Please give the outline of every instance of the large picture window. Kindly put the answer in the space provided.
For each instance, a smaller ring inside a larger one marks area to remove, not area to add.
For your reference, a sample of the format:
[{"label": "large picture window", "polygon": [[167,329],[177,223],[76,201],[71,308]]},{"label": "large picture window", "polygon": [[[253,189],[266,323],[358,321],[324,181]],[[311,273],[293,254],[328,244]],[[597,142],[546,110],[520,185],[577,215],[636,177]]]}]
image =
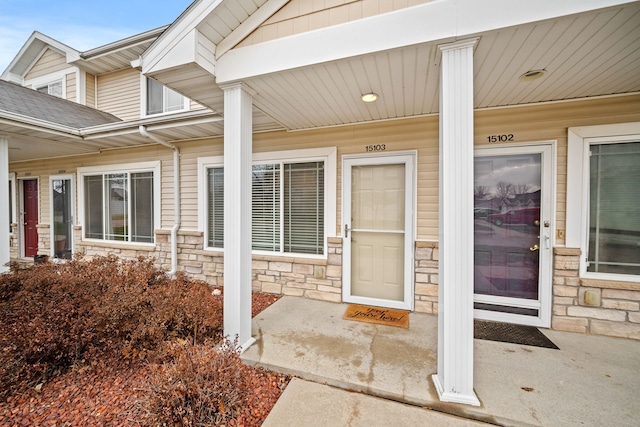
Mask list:
[{"label": "large picture window", "polygon": [[117,170],[115,171],[85,172],[81,174],[83,205],[83,229],[85,238],[120,242],[153,243],[156,224],[157,197],[155,187],[155,170]]},{"label": "large picture window", "polygon": [[640,275],[640,199],[637,186],[640,181],[640,142],[591,144],[589,159],[589,211],[588,215],[589,227],[587,266],[587,272]]},{"label": "large picture window", "polygon": [[[324,186],[324,161],[270,163],[255,164],[252,168],[252,246],[254,250],[277,252],[309,254],[320,255],[324,253],[324,205],[325,201]],[[223,216],[224,190],[223,167],[207,167],[207,204],[208,208],[207,223],[208,243],[210,247],[223,247]]]}]

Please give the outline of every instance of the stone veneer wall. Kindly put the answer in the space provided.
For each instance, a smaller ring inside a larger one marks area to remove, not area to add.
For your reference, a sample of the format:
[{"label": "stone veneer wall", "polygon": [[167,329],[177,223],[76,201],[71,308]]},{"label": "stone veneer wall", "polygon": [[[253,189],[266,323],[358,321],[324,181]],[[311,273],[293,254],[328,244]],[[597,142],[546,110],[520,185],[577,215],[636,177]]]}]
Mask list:
[{"label": "stone veneer wall", "polygon": [[[640,284],[636,283],[583,279],[579,278],[579,265],[580,249],[554,248],[552,329],[564,331],[640,339]],[[337,302],[342,302],[342,237],[328,238],[328,254],[326,259],[257,255],[253,256],[252,290],[256,291]],[[195,279],[203,280],[214,286],[223,286],[223,252],[204,250],[204,233],[195,231],[178,231],[178,270],[184,272]],[[437,243],[417,241],[415,245],[414,262],[415,272],[415,311],[433,314],[438,313],[438,269],[439,255]],[[171,269],[170,231],[166,230],[156,230],[156,246],[148,248],[135,245],[116,245],[99,242],[81,242],[81,227],[75,225],[74,232],[76,251],[89,256],[113,254],[126,259],[136,259],[140,257],[152,257],[156,259],[158,267],[167,270]],[[38,225],[39,237],[39,253],[48,255],[50,251],[49,224]],[[16,259],[18,250],[15,229],[11,244],[11,257]]]},{"label": "stone veneer wall", "polygon": [[414,303],[414,308],[416,312],[420,312],[434,314],[438,313],[438,270],[439,252],[437,242],[428,242],[418,241],[415,244],[414,261],[414,284],[415,288]]},{"label": "stone veneer wall", "polygon": [[[342,301],[342,238],[328,238],[328,254],[326,259],[263,255],[254,255],[252,263],[252,290],[276,294],[299,296],[328,301],[338,302]],[[204,250],[204,237],[202,232],[194,231],[179,231],[177,239],[178,247],[178,270],[195,279],[202,280],[214,286],[224,286],[224,260],[222,251]],[[135,259],[139,257],[152,257],[156,259],[157,266],[167,271],[171,269],[171,255],[170,232],[166,230],[156,230],[156,248],[147,249],[143,246],[131,245],[115,245],[99,242],[81,242],[81,227],[75,227],[76,250],[89,257],[108,254],[113,254],[126,259]]]},{"label": "stone veneer wall", "polygon": [[552,329],[565,331],[603,335],[636,339],[640,339],[640,284],[636,283],[586,279],[579,277],[579,269],[581,253],[580,249],[567,248],[554,248]]}]

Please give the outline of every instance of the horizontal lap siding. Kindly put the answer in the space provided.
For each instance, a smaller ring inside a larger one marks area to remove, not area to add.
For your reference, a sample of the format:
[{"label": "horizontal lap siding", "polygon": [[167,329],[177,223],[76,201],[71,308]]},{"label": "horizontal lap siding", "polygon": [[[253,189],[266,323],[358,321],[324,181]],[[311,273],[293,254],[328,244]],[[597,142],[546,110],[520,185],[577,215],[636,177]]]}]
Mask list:
[{"label": "horizontal lap siding", "polygon": [[66,99],[70,101],[77,102],[77,94],[76,73],[67,73],[66,76]]},{"label": "horizontal lap siding", "polygon": [[[111,150],[84,156],[49,159],[39,161],[10,164],[10,171],[15,172],[18,179],[25,178],[39,178],[39,223],[50,223],[49,179],[51,175],[66,174],[74,174],[76,178],[76,192],[78,184],[77,168],[90,166],[115,165],[132,162],[161,161],[161,171],[163,183],[169,182],[161,193],[163,210],[162,211],[163,226],[170,227],[173,220],[173,210],[172,151],[166,147],[158,146],[152,146],[148,148],[138,148],[126,150]],[[76,193],[76,203],[79,203],[79,198]]]},{"label": "horizontal lap siding", "polygon": [[[253,148],[255,153],[310,148],[337,147],[337,179],[336,224],[341,224],[342,159],[344,155],[366,155],[365,145],[385,144],[387,154],[416,150],[417,154],[417,196],[416,235],[419,240],[438,240],[438,136],[439,120],[437,116],[418,118],[295,132],[267,132],[254,135]],[[477,147],[488,146],[487,135],[514,133],[516,144],[553,140],[557,140],[556,178],[556,228],[563,229],[566,223],[566,203],[567,127],[636,121],[640,121],[640,96],[627,96],[533,106],[480,111],[475,114],[475,143]],[[107,151],[100,154],[70,158],[12,164],[9,169],[21,178],[29,174],[33,177],[39,176],[41,185],[41,222],[49,222],[48,180],[50,175],[63,170],[67,173],[76,173],[77,167],[127,163],[131,159],[138,161],[162,160],[162,228],[169,229],[173,223],[173,158],[171,149],[161,146]],[[177,143],[181,152],[181,213],[183,230],[198,230],[198,178],[197,157],[221,156],[223,152],[223,138],[211,139]]]},{"label": "horizontal lap siding", "polygon": [[140,71],[133,69],[127,69],[104,75],[98,77],[97,109],[113,114],[123,120],[135,120],[141,117]]},{"label": "horizontal lap siding", "polygon": [[69,63],[68,65],[64,56],[48,48],[41,57],[36,62],[25,76],[25,80],[28,80],[40,77],[69,68]]},{"label": "horizontal lap siding", "polygon": [[95,85],[96,77],[90,74],[86,74],[86,105],[92,108],[96,108],[96,83]]},{"label": "horizontal lap siding", "polygon": [[252,45],[267,41],[331,26],[401,9],[408,7],[430,2],[429,0],[315,0],[291,0],[276,13],[239,44],[239,47]]}]

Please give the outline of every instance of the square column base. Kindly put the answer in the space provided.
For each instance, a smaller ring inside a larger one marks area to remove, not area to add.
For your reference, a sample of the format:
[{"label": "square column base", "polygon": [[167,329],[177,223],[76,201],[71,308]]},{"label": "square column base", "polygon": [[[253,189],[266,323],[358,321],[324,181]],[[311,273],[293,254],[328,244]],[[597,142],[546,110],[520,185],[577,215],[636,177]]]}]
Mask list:
[{"label": "square column base", "polygon": [[445,392],[443,387],[437,374],[432,375],[432,379],[440,400],[444,402],[448,402],[465,404],[475,406],[480,406],[480,402],[475,393],[468,395],[456,393]]}]

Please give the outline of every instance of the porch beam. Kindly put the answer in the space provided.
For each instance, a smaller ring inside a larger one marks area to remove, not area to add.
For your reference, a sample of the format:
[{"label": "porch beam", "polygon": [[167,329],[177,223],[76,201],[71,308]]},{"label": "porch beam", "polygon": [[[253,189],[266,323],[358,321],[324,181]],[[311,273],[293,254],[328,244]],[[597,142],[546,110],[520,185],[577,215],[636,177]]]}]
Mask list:
[{"label": "porch beam", "polygon": [[473,50],[478,39],[472,39],[439,46],[442,56],[440,98],[440,131],[439,146],[440,152],[439,271],[438,312],[438,372],[433,378],[439,397],[443,401],[479,406],[479,401],[473,390],[473,288],[474,278],[473,175],[474,132],[473,111]]},{"label": "porch beam", "polygon": [[256,341],[251,337],[251,279],[252,267],[251,244],[252,237],[251,228],[251,213],[252,199],[251,195],[252,153],[252,96],[244,84],[239,83],[221,87],[224,91],[224,253],[224,310],[223,323],[224,335],[232,341],[236,338],[243,351]]},{"label": "porch beam", "polygon": [[10,201],[10,196],[8,187],[9,177],[9,155],[8,153],[9,141],[7,137],[0,136],[0,183],[5,183],[0,185],[0,202],[5,208],[0,210],[0,273],[9,271],[8,263],[10,260],[10,234],[8,225],[10,220],[9,206],[11,206]]}]

